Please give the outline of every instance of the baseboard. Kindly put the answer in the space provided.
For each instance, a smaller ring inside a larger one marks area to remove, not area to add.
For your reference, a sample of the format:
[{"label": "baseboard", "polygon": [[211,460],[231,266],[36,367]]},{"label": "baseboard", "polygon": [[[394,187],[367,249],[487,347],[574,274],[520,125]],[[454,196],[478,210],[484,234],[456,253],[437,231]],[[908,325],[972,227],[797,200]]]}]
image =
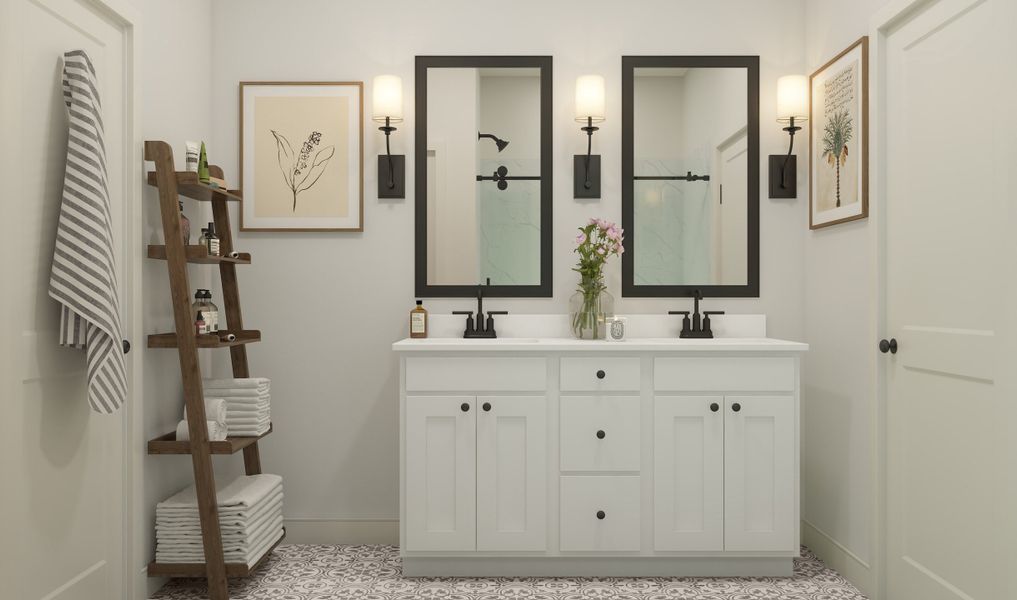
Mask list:
[{"label": "baseboard", "polygon": [[874,574],[869,564],[832,537],[806,520],[802,518],[803,543],[809,548],[828,566],[842,575],[868,597],[872,598],[874,589],[873,580]]},{"label": "baseboard", "polygon": [[399,537],[399,519],[349,519],[303,518],[285,518],[286,535],[285,544],[375,544],[397,545]]}]

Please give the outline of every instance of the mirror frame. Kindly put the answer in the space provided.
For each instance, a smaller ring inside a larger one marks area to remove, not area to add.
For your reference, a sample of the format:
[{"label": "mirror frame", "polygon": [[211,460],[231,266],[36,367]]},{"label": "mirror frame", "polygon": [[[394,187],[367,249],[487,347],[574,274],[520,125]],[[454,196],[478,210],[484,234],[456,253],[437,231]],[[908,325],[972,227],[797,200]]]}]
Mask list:
[{"label": "mirror frame", "polygon": [[476,295],[478,285],[433,285],[428,283],[427,260],[427,74],[428,68],[538,68],[540,72],[540,175],[541,179],[540,200],[541,233],[540,244],[540,283],[535,285],[498,285],[486,286],[484,292],[487,297],[552,297],[553,172],[552,141],[552,56],[416,56],[415,67],[415,292],[416,297],[432,298],[471,297]]},{"label": "mirror frame", "polygon": [[[759,119],[759,56],[622,56],[622,226],[625,231],[624,243],[625,251],[622,257],[622,297],[686,297],[701,293],[703,297],[759,297],[759,208],[760,204]],[[748,136],[747,203],[747,282],[743,285],[686,284],[678,285],[636,285],[634,274],[634,246],[635,240],[634,217],[634,73],[636,68],[745,68],[747,73],[747,130]]]}]

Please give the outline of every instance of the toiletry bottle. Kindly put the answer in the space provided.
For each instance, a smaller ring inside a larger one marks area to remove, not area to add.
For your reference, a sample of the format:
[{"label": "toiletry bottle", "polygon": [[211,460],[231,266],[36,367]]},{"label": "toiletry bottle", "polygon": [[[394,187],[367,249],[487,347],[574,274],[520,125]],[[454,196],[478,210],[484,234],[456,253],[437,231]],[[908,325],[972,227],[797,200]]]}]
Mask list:
[{"label": "toiletry bottle", "polygon": [[202,335],[208,333],[207,328],[206,322],[204,318],[203,313],[199,311],[196,318],[195,325],[195,330],[197,335]]},{"label": "toiletry bottle", "polygon": [[201,228],[201,233],[197,241],[197,244],[206,248],[206,253],[208,248],[207,235],[207,228]]},{"label": "toiletry bottle", "polygon": [[197,170],[199,181],[206,184],[210,182],[210,177],[205,144],[203,141],[201,144]]},{"label": "toiletry bottle", "polygon": [[203,289],[197,289],[194,295],[194,301],[191,306],[192,310],[192,317],[196,322],[198,313],[205,313],[206,310],[204,300]]},{"label": "toiletry bottle", "polygon": [[426,338],[428,335],[428,312],[423,308],[421,300],[416,300],[416,307],[410,313],[410,338]]},{"label": "toiletry bottle", "polygon": [[207,312],[210,316],[208,327],[210,333],[218,333],[220,330],[220,315],[218,307],[215,303],[212,302],[212,296],[210,291],[206,289],[204,292],[204,299]]},{"label": "toiletry bottle", "polygon": [[207,229],[202,231],[206,231],[206,245],[209,256],[219,256],[220,252],[220,241],[215,232],[214,222],[209,222]]},{"label": "toiletry bottle", "polygon": [[182,238],[185,245],[190,244],[191,234],[191,226],[190,221],[183,211],[183,201],[178,201],[180,213],[181,231]]}]

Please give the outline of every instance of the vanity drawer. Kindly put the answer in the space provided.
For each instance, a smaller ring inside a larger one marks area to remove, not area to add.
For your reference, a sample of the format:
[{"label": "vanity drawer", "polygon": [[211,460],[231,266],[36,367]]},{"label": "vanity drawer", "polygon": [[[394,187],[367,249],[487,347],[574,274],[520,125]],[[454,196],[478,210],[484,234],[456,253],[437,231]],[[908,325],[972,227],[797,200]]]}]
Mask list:
[{"label": "vanity drawer", "polygon": [[640,442],[641,404],[639,396],[562,396],[560,402],[560,470],[565,471],[640,471]]},{"label": "vanity drawer", "polygon": [[640,547],[640,478],[636,476],[565,476],[560,478],[560,551],[638,551]]},{"label": "vanity drawer", "polygon": [[604,357],[567,357],[561,359],[560,385],[562,391],[638,391],[640,387],[640,358]]},{"label": "vanity drawer", "polygon": [[546,390],[547,374],[547,364],[545,359],[540,357],[515,358],[459,357],[413,357],[405,359],[405,387],[407,391],[505,391],[518,392]]},{"label": "vanity drawer", "polygon": [[666,357],[654,359],[654,389],[658,391],[724,391],[729,392],[752,391],[795,391],[795,369],[794,358],[788,357]]}]

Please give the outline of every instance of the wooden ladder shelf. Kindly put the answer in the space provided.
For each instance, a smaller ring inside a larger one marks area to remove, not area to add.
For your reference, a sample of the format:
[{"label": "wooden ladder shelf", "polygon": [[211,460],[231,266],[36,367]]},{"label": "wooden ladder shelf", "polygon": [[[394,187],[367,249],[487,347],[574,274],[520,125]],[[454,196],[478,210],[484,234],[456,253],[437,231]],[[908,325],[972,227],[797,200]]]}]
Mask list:
[{"label": "wooden ladder shelf", "polygon": [[[211,455],[216,454],[232,454],[242,450],[246,475],[261,474],[258,438],[233,436],[222,442],[209,442],[203,401],[202,378],[197,349],[229,347],[234,378],[250,378],[246,344],[260,341],[260,331],[244,329],[236,273],[237,265],[250,264],[251,256],[245,253],[231,259],[225,256],[234,250],[227,203],[240,200],[240,192],[224,190],[201,183],[194,172],[176,172],[171,146],[162,141],[145,141],[145,160],[154,162],[156,171],[148,173],[147,182],[158,188],[165,246],[148,246],[148,257],[167,262],[176,332],[149,335],[148,348],[176,348],[179,356],[190,441],[176,441],[173,432],[148,441],[148,454],[191,454],[205,560],[204,564],[149,563],[148,575],[152,577],[207,577],[210,600],[229,600],[227,578],[247,576],[263,563],[275,546],[268,550],[254,565],[225,563],[218,517],[216,493]],[[217,264],[220,272],[226,321],[236,340],[226,341],[216,335],[196,335],[192,316],[187,268],[188,263]],[[203,247],[183,244],[178,203],[180,196],[211,202],[216,232],[219,236],[221,257],[209,256]],[[223,178],[223,172],[219,167],[209,166],[212,177]]]}]

